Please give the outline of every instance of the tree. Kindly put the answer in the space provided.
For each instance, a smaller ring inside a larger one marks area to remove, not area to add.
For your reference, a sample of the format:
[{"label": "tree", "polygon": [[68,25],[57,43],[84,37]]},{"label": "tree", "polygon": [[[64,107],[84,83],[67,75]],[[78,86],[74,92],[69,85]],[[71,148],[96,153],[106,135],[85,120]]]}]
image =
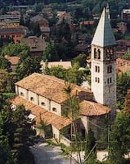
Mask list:
[{"label": "tree", "polygon": [[4,69],[9,71],[11,68],[11,64],[5,57],[1,56],[0,57],[0,69]]},{"label": "tree", "polygon": [[96,139],[95,139],[93,131],[90,129],[89,130],[87,136],[85,148],[85,163],[88,164],[95,163],[96,157]]},{"label": "tree", "polygon": [[49,62],[50,61],[56,61],[60,60],[56,50],[55,44],[49,43],[47,47],[46,47],[44,52],[43,53],[43,61],[47,61],[46,60]]},{"label": "tree", "polygon": [[123,73],[117,76],[117,105],[119,109],[123,109],[124,107],[124,102],[126,94],[128,89],[130,89],[130,76],[129,72],[125,72],[127,73]]},{"label": "tree", "polygon": [[112,164],[123,164],[125,160],[124,157],[124,155],[129,153],[130,141],[130,116],[124,113],[125,112],[121,112],[117,114],[114,124],[112,127],[112,130],[110,136],[110,146],[109,155],[109,159],[111,163]]},{"label": "tree", "polygon": [[130,60],[130,51],[127,52],[123,55],[123,59]]},{"label": "tree", "polygon": [[[27,45],[23,44],[20,44],[16,43],[18,44],[9,43],[9,44],[4,46],[3,48],[2,46],[1,54],[4,58],[5,55],[14,56],[18,56],[22,58],[24,56],[22,55],[27,55],[29,52],[29,47]],[[24,53],[27,51],[27,54]]]},{"label": "tree", "polygon": [[15,111],[12,111],[8,105],[4,107],[1,113],[3,124],[2,131],[2,135],[3,135],[8,138],[8,142],[10,149],[11,155],[13,159],[13,163],[15,164],[17,163],[21,164],[24,163],[29,164],[32,162],[33,164],[33,160],[29,162],[30,158],[28,159],[30,153],[29,148],[29,146],[33,144],[33,136],[35,136],[35,132],[32,128],[32,127],[34,124],[34,122],[28,117],[30,113],[30,111],[25,110],[24,106],[18,106]]},{"label": "tree", "polygon": [[17,77],[19,80],[35,72],[39,72],[40,70],[40,62],[38,58],[32,58],[29,56],[23,60],[21,60],[21,62],[17,65],[16,69]]}]

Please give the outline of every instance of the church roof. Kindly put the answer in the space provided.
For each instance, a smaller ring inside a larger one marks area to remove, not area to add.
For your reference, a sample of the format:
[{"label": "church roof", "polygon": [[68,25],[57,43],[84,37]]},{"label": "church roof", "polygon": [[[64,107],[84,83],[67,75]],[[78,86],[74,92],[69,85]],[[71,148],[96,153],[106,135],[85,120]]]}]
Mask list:
[{"label": "church roof", "polygon": [[94,37],[92,41],[92,44],[95,45],[102,47],[104,47],[114,45],[116,44],[115,38],[113,34],[112,27],[111,29],[110,21],[107,9],[105,7],[102,13],[101,17],[96,30]]},{"label": "church roof", "polygon": [[[39,95],[47,98],[52,100],[53,101],[61,104],[67,100],[68,98],[65,92],[66,84],[66,82],[65,81],[60,79],[53,76],[51,76],[43,74],[33,73],[33,74],[28,76],[21,80],[16,83],[14,83],[18,86],[33,92]],[[77,95],[80,97],[78,98],[85,96],[87,100],[93,99],[93,95],[91,91],[92,90],[81,88],[80,86],[73,84],[71,85],[72,89],[72,95]]]}]

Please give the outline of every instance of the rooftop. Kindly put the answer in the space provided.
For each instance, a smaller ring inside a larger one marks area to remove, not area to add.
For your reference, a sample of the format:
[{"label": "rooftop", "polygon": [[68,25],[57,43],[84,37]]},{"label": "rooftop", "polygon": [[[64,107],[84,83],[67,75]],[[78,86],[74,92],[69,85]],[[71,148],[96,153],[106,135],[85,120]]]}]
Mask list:
[{"label": "rooftop", "polygon": [[20,57],[16,56],[10,56],[6,55],[5,58],[13,65],[17,65],[20,59]]},{"label": "rooftop", "polygon": [[[19,81],[15,84],[25,89],[27,89],[33,92],[52,100],[58,103],[62,103],[66,101],[67,100],[67,96],[64,90],[66,89],[65,81],[57,78],[53,76],[46,75],[42,74],[34,73],[33,74],[27,77],[26,77],[20,81]],[[84,89],[77,85],[73,84],[72,85],[72,94],[75,95],[79,95],[81,98],[83,95],[90,100],[91,99],[93,99],[93,95],[91,91],[86,89]]]},{"label": "rooftop", "polygon": [[[72,61],[58,61],[56,62],[47,62],[47,64],[48,68],[61,66],[62,67],[66,69],[68,69],[72,67],[71,62]],[[41,64],[44,68],[46,64],[46,62],[41,61]]]},{"label": "rooftop", "polygon": [[92,102],[84,100],[84,102],[83,100],[80,104],[81,111],[81,115],[90,116],[98,116],[106,114],[110,112],[110,109],[108,107],[101,104],[100,103]]},{"label": "rooftop", "polygon": [[26,109],[31,110],[31,113],[36,116],[35,119],[37,124],[39,124],[41,120],[40,120],[41,118],[44,122],[45,120],[46,125],[52,124],[55,127],[60,130],[61,129],[64,127],[65,127],[72,123],[72,122],[69,118],[61,116],[59,116],[42,108],[37,105],[34,104],[18,96],[16,97],[15,98],[11,100],[12,104],[17,105],[24,105]]},{"label": "rooftop", "polygon": [[115,45],[116,45],[115,37],[114,37],[112,29],[110,23],[109,15],[107,10],[105,7],[103,11],[99,22],[94,36],[92,41],[92,45],[96,45],[102,47],[110,46]]}]

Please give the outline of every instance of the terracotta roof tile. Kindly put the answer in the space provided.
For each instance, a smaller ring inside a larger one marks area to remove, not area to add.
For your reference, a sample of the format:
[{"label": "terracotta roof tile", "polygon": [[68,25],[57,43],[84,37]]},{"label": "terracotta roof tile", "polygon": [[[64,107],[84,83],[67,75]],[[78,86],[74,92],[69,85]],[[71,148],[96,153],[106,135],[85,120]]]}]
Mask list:
[{"label": "terracotta roof tile", "polygon": [[108,107],[98,103],[94,102],[92,102],[84,100],[84,101],[80,103],[81,113],[81,115],[90,116],[98,116],[103,115],[109,113],[110,109]]},{"label": "terracotta roof tile", "polygon": [[116,68],[119,74],[120,73],[124,73],[130,70],[130,60],[120,59],[122,58],[117,58],[116,61]]},{"label": "terracotta roof tile", "polygon": [[5,58],[13,65],[17,65],[20,59],[20,57],[16,56],[10,56],[6,55]]},{"label": "terracotta roof tile", "polygon": [[11,100],[11,103],[15,105],[24,105],[26,109],[31,110],[32,114],[36,116],[35,119],[37,124],[41,123],[40,122],[40,118],[45,121],[48,126],[50,124],[56,127],[58,129],[62,129],[62,128],[67,126],[73,122],[69,119],[69,118],[61,116],[59,116],[53,113],[48,111],[43,108],[39,107],[39,106],[32,103],[18,96],[16,97],[15,98]]},{"label": "terracotta roof tile", "polygon": [[[58,103],[62,103],[67,100],[67,97],[64,91],[65,87],[65,81],[57,78],[53,76],[46,75],[42,74],[34,73],[33,74],[27,77],[22,80],[17,82],[16,85],[17,85],[23,88],[27,89],[31,91],[54,101]],[[77,95],[84,92],[88,98],[92,97],[92,92],[89,90],[84,89],[77,85],[72,84],[72,93],[76,95],[77,93]]]}]

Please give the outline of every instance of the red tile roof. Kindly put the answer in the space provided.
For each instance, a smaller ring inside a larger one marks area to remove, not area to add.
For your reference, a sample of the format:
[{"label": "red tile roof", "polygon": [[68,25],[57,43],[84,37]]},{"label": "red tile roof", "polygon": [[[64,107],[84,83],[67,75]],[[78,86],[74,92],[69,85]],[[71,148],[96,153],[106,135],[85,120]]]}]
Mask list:
[{"label": "red tile roof", "polygon": [[16,56],[10,56],[6,55],[5,58],[13,65],[17,65],[20,59],[20,57]]},{"label": "red tile roof", "polygon": [[80,103],[81,113],[81,115],[88,116],[98,116],[106,114],[110,112],[110,109],[108,107],[98,103],[94,102],[92,102],[84,100],[84,101]]},{"label": "red tile roof", "polygon": [[15,98],[11,100],[11,103],[15,105],[24,105],[26,109],[31,110],[31,113],[36,116],[35,119],[37,124],[41,123],[40,122],[40,117],[44,122],[45,120],[46,125],[52,124],[50,125],[52,125],[58,129],[60,130],[61,129],[64,127],[65,127],[72,123],[72,122],[69,118],[61,116],[59,116],[53,113],[48,111],[43,108],[41,108],[41,107],[30,102],[18,96],[16,97]]},{"label": "red tile roof", "polygon": [[[37,94],[52,100],[58,103],[62,103],[67,100],[67,96],[64,90],[66,89],[65,81],[57,78],[53,76],[46,75],[42,74],[34,73],[33,74],[27,77],[22,80],[17,82],[16,85],[17,85],[23,88],[31,91]],[[77,85],[73,84],[72,85],[72,94],[75,95],[82,95],[83,97],[83,93],[89,98],[87,99],[93,98],[92,92],[89,90],[84,89]]]}]

